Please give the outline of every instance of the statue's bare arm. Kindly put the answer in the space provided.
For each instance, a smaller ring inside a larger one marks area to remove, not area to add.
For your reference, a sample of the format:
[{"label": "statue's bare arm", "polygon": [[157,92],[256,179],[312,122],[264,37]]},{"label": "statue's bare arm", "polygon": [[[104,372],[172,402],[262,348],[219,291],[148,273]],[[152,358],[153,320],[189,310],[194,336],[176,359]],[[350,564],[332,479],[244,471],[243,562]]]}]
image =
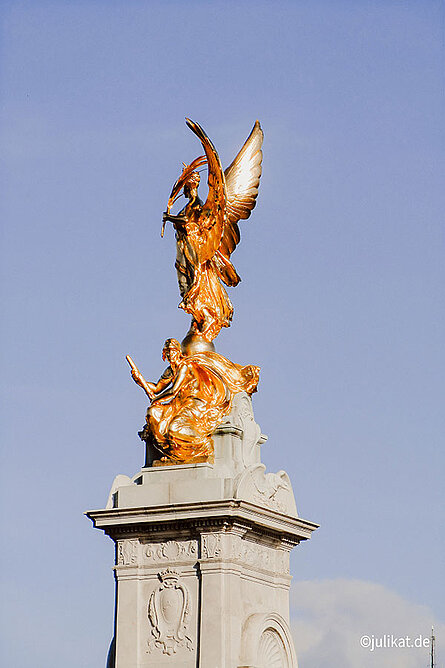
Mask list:
[{"label": "statue's bare arm", "polygon": [[170,401],[177,395],[181,388],[186,378],[187,372],[187,368],[184,364],[180,369],[175,378],[171,387],[160,394],[156,396],[152,404],[160,403],[164,403]]},{"label": "statue's bare arm", "polygon": [[151,402],[159,394],[163,392],[172,382],[173,373],[169,365],[160,378],[157,383],[153,383],[145,380],[145,379],[134,363],[131,366],[131,374],[135,382],[143,389]]}]

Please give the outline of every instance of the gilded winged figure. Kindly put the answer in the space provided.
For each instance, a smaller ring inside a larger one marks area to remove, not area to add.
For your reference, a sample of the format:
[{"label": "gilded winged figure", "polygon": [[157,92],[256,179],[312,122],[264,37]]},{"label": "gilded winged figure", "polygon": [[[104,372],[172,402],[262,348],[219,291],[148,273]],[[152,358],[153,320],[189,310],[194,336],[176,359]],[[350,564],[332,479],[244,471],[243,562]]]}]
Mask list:
[{"label": "gilded winged figure", "polygon": [[[205,155],[198,157],[189,165],[185,165],[182,173],[174,185],[163,217],[162,236],[167,221],[172,222],[176,233],[177,256],[175,263],[182,300],[179,306],[193,317],[188,337],[189,341],[194,339],[204,344],[201,349],[213,349],[212,341],[219,333],[222,327],[229,327],[233,313],[233,306],[222,283],[230,287],[238,285],[240,279],[230,259],[240,239],[238,220],[248,218],[256,203],[261,172],[263,134],[260,124],[257,120],[248,138],[231,164],[223,171],[220,159],[212,142],[199,124],[186,118],[187,125],[201,141]],[[206,165],[208,170],[208,195],[204,204],[198,196],[199,175],[198,168]],[[176,216],[170,213],[173,204],[182,194],[189,200],[186,205]]]},{"label": "gilded winged figure", "polygon": [[[257,120],[252,131],[232,163],[224,172],[217,151],[201,126],[186,118],[187,124],[201,142],[205,153],[184,167],[172,190],[163,218],[162,235],[167,221],[172,222],[176,236],[176,267],[180,293],[182,300],[179,306],[193,317],[190,329],[181,345],[176,339],[166,339],[162,357],[170,363],[157,383],[146,381],[130,356],[127,356],[133,379],[145,392],[151,403],[146,415],[146,423],[139,435],[147,446],[147,461],[159,464],[213,461],[214,456],[212,435],[224,416],[229,414],[235,394],[245,392],[250,395],[257,390],[260,369],[256,366],[235,364],[216,352],[212,343],[222,328],[230,325],[233,313],[233,308],[224,286],[236,286],[241,280],[231,261],[231,255],[240,241],[239,220],[248,218],[256,203],[261,172],[263,132]],[[208,195],[204,204],[198,196],[198,188],[200,181],[199,169],[206,166],[208,173]],[[171,208],[182,193],[189,202],[176,216],[171,213]]]}]

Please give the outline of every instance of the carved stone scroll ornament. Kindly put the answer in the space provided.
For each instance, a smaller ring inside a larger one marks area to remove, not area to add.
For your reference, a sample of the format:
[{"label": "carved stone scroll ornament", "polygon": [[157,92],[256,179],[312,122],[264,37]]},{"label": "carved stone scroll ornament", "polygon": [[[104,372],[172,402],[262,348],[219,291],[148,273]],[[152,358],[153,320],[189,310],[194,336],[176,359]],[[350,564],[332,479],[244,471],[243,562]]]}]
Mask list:
[{"label": "carved stone scroll ornament", "polygon": [[180,580],[180,573],[169,568],[157,574],[162,583],[150,595],[148,607],[148,617],[152,626],[151,633],[152,637],[148,642],[148,650],[149,654],[155,649],[161,649],[163,654],[172,655],[177,652],[178,647],[184,647],[191,651],[193,650],[193,641],[187,633],[191,611],[190,595],[188,589]]}]

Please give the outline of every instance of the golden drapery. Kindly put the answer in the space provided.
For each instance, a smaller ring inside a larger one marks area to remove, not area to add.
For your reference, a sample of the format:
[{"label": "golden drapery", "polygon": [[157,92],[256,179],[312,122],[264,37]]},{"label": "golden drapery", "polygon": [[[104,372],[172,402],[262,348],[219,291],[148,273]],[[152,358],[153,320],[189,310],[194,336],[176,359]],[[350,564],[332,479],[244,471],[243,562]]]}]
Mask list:
[{"label": "golden drapery", "polygon": [[257,389],[260,368],[252,365],[242,366],[234,363],[216,352],[201,352],[182,359],[174,372],[175,378],[182,371],[184,378],[179,389],[173,398],[164,404],[155,400],[147,413],[147,428],[154,438],[159,449],[164,451],[170,461],[177,463],[190,463],[198,461],[213,461],[213,444],[211,435],[224,416],[230,413],[233,395],[244,390],[250,395]]},{"label": "golden drapery", "polygon": [[225,290],[220,281],[213,260],[209,260],[195,267],[193,284],[185,295],[179,307],[191,315],[196,322],[201,326],[206,323],[202,333],[203,338],[210,342],[218,335],[222,327],[229,327],[233,316],[233,306]]}]

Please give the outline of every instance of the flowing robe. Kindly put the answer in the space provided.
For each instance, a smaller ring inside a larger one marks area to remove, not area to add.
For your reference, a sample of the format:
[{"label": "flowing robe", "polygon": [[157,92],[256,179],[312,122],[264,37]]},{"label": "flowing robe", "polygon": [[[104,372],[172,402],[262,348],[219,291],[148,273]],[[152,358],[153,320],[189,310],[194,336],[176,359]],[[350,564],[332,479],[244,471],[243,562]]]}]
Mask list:
[{"label": "flowing robe", "polygon": [[216,257],[199,263],[197,250],[205,241],[206,235],[200,228],[196,221],[202,209],[202,203],[198,197],[194,204],[188,204],[179,212],[178,217],[185,219],[183,224],[175,223],[177,254],[175,264],[180,292],[182,299],[179,307],[192,316],[205,340],[211,342],[219,333],[222,327],[229,327],[233,316],[233,306],[225,289],[221,283],[222,276],[221,272],[222,266]]},{"label": "flowing robe", "polygon": [[205,322],[209,322],[202,336],[208,341],[212,341],[219,333],[222,327],[229,327],[233,314],[233,307],[225,289],[221,284],[218,271],[213,260],[209,260],[199,265],[195,270],[193,283],[178,306],[191,315],[196,322],[200,325]]},{"label": "flowing robe", "polygon": [[256,390],[259,378],[259,367],[251,365],[243,366],[234,363],[215,352],[202,352],[183,358],[174,372],[173,383],[180,372],[185,369],[184,378],[174,397],[164,404],[156,403],[147,410],[147,428],[156,441],[157,447],[165,452],[170,459],[178,463],[213,460],[213,444],[211,435],[224,416],[230,412],[233,396],[241,390],[251,394]]}]

